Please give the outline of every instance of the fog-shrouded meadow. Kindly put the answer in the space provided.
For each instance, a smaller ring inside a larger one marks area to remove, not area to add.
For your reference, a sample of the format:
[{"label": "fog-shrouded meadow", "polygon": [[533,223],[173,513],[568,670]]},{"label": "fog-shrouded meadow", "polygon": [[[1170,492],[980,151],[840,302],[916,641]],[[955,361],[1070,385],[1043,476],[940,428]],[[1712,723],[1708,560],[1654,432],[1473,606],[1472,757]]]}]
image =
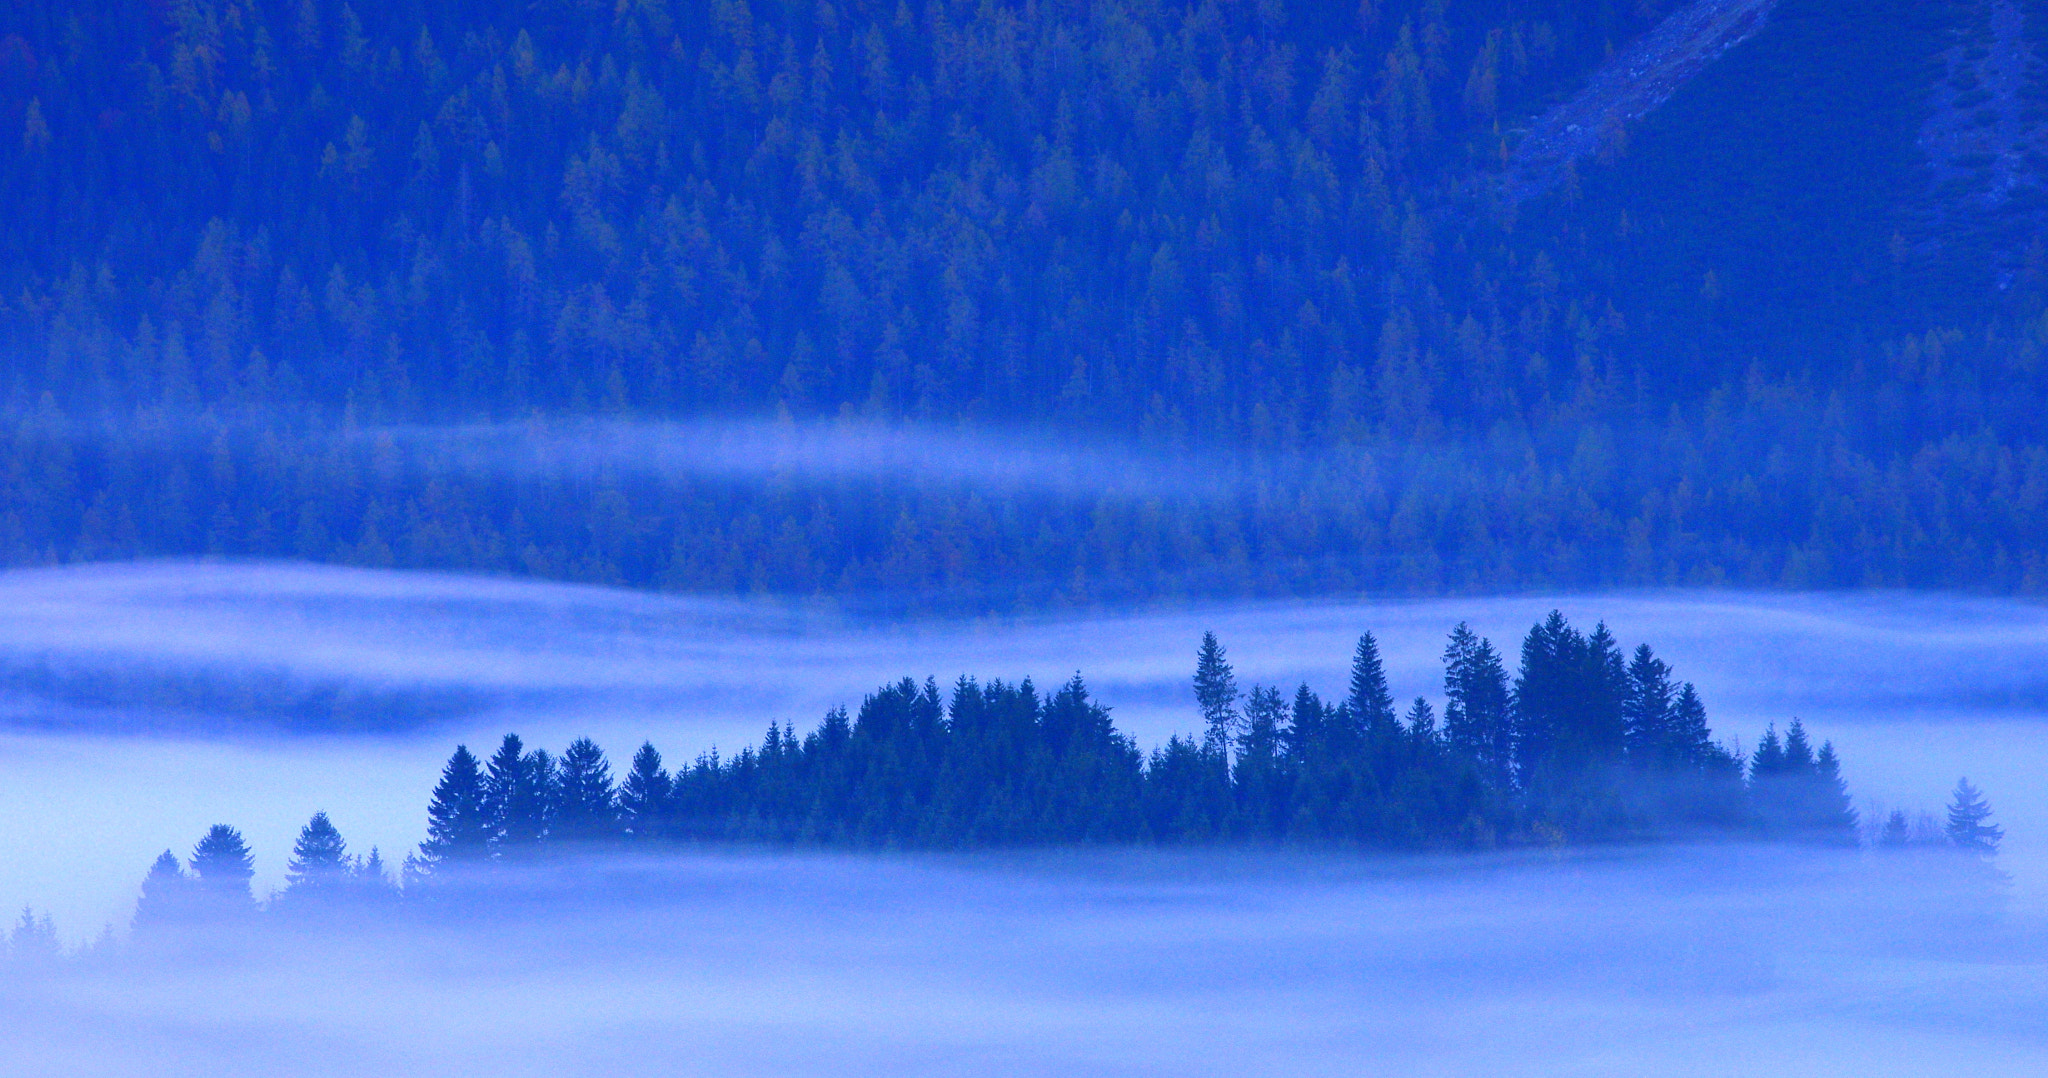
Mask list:
[{"label": "fog-shrouded meadow", "polygon": [[[6,729],[0,760],[0,900],[51,918],[68,959],[16,962],[4,988],[4,1065],[15,1073],[612,1073],[657,1060],[697,1073],[1425,1073],[1924,1074],[1966,1058],[1985,1073],[2029,1073],[2048,1062],[2048,844],[2048,612],[2024,602],[1930,594],[1761,594],[1701,590],[1387,602],[1196,604],[1159,610],[946,622],[862,621],[813,604],[677,596],[481,577],[265,563],[156,562],[19,571],[0,576]],[[337,924],[265,912],[263,925],[194,925],[172,946],[146,947],[127,930],[144,874],[166,848],[185,856],[212,823],[238,826],[254,855],[256,896],[279,892],[300,828],[326,811],[356,854],[376,846],[392,870],[427,837],[426,802],[454,743],[486,754],[508,731],[552,752],[585,735],[607,750],[618,772],[643,740],[676,763],[757,743],[771,720],[803,730],[901,676],[1064,683],[1076,673],[1143,750],[1202,727],[1191,678],[1204,631],[1224,642],[1240,683],[1341,694],[1359,632],[1375,633],[1394,697],[1443,703],[1445,634],[1459,621],[1508,647],[1551,611],[1647,643],[1704,699],[1715,736],[1737,753],[1793,720],[1835,748],[1867,834],[1894,809],[1940,814],[1959,776],[1982,788],[2008,836],[1989,865],[1944,849],[1706,840],[1396,852],[1242,843],[931,852],[698,843],[524,863],[443,884],[436,902]]]}]

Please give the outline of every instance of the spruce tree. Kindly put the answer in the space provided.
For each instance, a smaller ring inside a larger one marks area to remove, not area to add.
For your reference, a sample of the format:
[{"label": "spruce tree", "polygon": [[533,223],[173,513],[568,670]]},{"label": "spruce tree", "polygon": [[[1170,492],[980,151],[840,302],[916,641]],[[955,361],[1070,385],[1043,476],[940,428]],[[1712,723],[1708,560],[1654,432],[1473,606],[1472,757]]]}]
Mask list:
[{"label": "spruce tree", "polygon": [[1839,760],[1830,742],[1824,742],[1816,759],[1815,770],[1811,781],[1813,814],[1810,825],[1816,838],[1829,843],[1853,845],[1857,843],[1858,814],[1840,772]]},{"label": "spruce tree", "polygon": [[1965,778],[1960,778],[1953,792],[1947,815],[1946,833],[1951,843],[1959,849],[1987,857],[1995,855],[2003,834],[2002,827],[1987,823],[1993,812],[1979,791]]},{"label": "spruce tree", "polygon": [[662,757],[651,743],[644,743],[633,757],[631,769],[619,789],[618,802],[622,824],[626,832],[636,840],[649,840],[660,834],[669,809],[671,778],[663,766]]},{"label": "spruce tree", "polygon": [[382,857],[379,849],[373,846],[368,856],[354,863],[350,871],[349,882],[352,891],[361,898],[373,900],[386,899],[396,896],[396,889],[387,864]]},{"label": "spruce tree", "polygon": [[1206,728],[1204,747],[1225,758],[1240,722],[1235,706],[1239,694],[1232,669],[1226,658],[1225,650],[1213,632],[1205,632],[1199,651],[1194,683],[1194,689]]},{"label": "spruce tree", "polygon": [[1369,737],[1383,739],[1397,731],[1396,710],[1374,635],[1369,631],[1362,634],[1355,647],[1349,685],[1348,702],[1355,717]]},{"label": "spruce tree", "polygon": [[618,833],[618,814],[616,797],[609,765],[602,750],[587,737],[571,743],[562,758],[555,781],[555,833],[563,839],[586,842],[611,838]]},{"label": "spruce tree", "polygon": [[132,923],[139,933],[187,923],[196,915],[197,906],[194,882],[177,856],[166,849],[152,864],[141,886],[141,892]]},{"label": "spruce tree", "polygon": [[1628,692],[1624,707],[1628,756],[1638,766],[1670,768],[1684,761],[1685,754],[1675,734],[1675,693],[1671,682],[1669,666],[1655,657],[1650,647],[1644,643],[1637,648],[1628,666]]},{"label": "spruce tree", "polygon": [[347,855],[345,841],[324,811],[317,812],[301,830],[288,863],[286,895],[296,897],[330,897],[339,894],[348,881],[354,866]]},{"label": "spruce tree", "polygon": [[1627,742],[1626,702],[1629,695],[1629,675],[1619,645],[1603,621],[1585,638],[1584,653],[1585,666],[1580,687],[1577,739],[1588,763],[1603,764],[1618,762],[1625,757]]},{"label": "spruce tree", "polygon": [[1909,845],[1911,836],[1909,820],[1904,810],[1894,809],[1888,816],[1877,838],[1877,846],[1889,849],[1902,849]]},{"label": "spruce tree", "polygon": [[214,824],[195,846],[190,862],[199,893],[204,895],[210,908],[224,912],[238,912],[254,907],[250,884],[253,874],[253,857],[240,832],[227,824]]},{"label": "spruce tree", "polygon": [[1445,741],[1477,764],[1481,773],[1497,790],[1506,791],[1512,787],[1513,738],[1508,681],[1502,660],[1489,641],[1474,634],[1464,622],[1454,629],[1444,654],[1446,703],[1443,719]]},{"label": "spruce tree", "polygon": [[1414,700],[1405,717],[1406,730],[1416,743],[1426,745],[1435,741],[1438,735],[1436,718],[1433,708],[1425,698],[1418,696]]},{"label": "spruce tree", "polygon": [[533,849],[546,837],[554,770],[552,757],[543,750],[525,751],[521,739],[515,734],[507,734],[487,764],[483,784],[483,803],[495,850],[500,854]]},{"label": "spruce tree", "polygon": [[17,966],[37,967],[49,965],[61,956],[61,947],[52,918],[47,913],[39,917],[30,908],[25,906],[11,934],[6,940],[6,957]]},{"label": "spruce tree", "polygon": [[459,744],[444,768],[428,809],[428,838],[420,847],[417,867],[427,872],[444,863],[479,860],[488,855],[491,831],[483,794],[483,784],[478,761],[465,746]]},{"label": "spruce tree", "polygon": [[1668,747],[1678,759],[1691,766],[1724,766],[1735,762],[1713,742],[1705,707],[1692,683],[1688,682],[1680,686],[1670,713],[1667,731]]}]

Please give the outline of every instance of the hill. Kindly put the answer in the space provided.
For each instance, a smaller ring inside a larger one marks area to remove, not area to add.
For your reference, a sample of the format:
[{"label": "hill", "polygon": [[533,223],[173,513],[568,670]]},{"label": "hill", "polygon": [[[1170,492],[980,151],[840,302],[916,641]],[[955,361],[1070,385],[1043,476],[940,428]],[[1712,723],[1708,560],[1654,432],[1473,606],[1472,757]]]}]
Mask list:
[{"label": "hill", "polygon": [[[1297,3],[628,2],[535,4],[30,0],[1,14],[0,140],[1,399],[0,559],[17,564],[153,554],[290,555],[353,563],[467,567],[681,588],[896,596],[911,605],[1009,606],[1207,592],[1276,594],[1708,581],[1798,585],[1918,584],[2036,590],[2048,459],[2031,418],[2044,394],[2035,145],[2041,18],[2015,3],[1366,0],[1356,7]],[[453,468],[405,431],[484,424],[645,424],[734,419],[1108,440],[1135,453],[1212,460],[1229,498],[972,489],[884,477],[756,483],[696,471],[535,473]],[[1615,116],[1598,146],[1512,204],[1493,195],[1572,109]],[[1691,43],[1647,82],[1621,69],[1669,42]]]}]

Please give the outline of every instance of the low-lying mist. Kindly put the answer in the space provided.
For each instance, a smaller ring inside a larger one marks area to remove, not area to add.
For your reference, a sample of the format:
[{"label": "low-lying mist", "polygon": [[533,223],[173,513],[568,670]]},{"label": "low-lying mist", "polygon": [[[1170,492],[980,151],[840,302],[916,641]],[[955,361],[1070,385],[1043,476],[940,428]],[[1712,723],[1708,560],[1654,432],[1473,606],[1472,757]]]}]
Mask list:
[{"label": "low-lying mist", "polygon": [[1960,774],[1984,788],[2009,835],[2002,858],[2022,903],[2048,903],[2048,797],[2038,778],[2048,767],[2048,610],[2022,602],[1929,595],[1769,595],[1687,592],[1304,604],[1210,604],[1178,610],[992,622],[865,622],[798,606],[458,576],[270,564],[150,563],[0,573],[0,708],[0,819],[0,908],[49,910],[73,942],[126,921],[142,871],[165,848],[185,852],[210,823],[233,822],[256,849],[258,894],[279,884],[292,839],[313,811],[328,811],[359,853],[377,845],[393,863],[424,836],[423,804],[450,747],[461,740],[482,752],[508,730],[553,751],[587,734],[622,762],[650,738],[673,763],[755,742],[771,720],[809,729],[825,713],[901,676],[1034,678],[1049,689],[1079,670],[1120,727],[1148,747],[1201,724],[1187,684],[1201,632],[1219,632],[1243,682],[1340,690],[1358,632],[1377,633],[1396,697],[1440,696],[1444,633],[1461,619],[1511,651],[1527,627],[1555,606],[1583,626],[1604,619],[1624,642],[1647,641],[1703,693],[1716,736],[1750,746],[1766,725],[1801,717],[1815,736],[1835,741],[1860,808],[1937,809]]},{"label": "low-lying mist", "polygon": [[446,884],[434,901],[357,926],[267,914],[265,930],[189,936],[0,977],[0,1068],[12,1073],[369,1075],[394,1073],[621,1074],[650,1069],[701,1075],[1102,1074],[1898,1075],[2039,1073],[2048,1063],[2048,958],[2037,918],[2004,909],[1995,883],[1952,859],[1730,846],[1409,860],[1279,854],[1145,853],[903,858],[725,854],[500,872],[488,885]]}]

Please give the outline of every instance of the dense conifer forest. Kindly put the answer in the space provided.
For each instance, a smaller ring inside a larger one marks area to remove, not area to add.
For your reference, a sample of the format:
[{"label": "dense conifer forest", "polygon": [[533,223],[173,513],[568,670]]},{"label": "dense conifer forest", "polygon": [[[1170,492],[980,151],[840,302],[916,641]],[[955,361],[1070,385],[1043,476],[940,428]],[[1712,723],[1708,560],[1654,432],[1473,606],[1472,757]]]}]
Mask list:
[{"label": "dense conifer forest", "polygon": [[[1930,102],[1984,97],[1945,49],[1976,47],[1970,5],[1924,0],[1781,0],[1759,32],[1549,189],[1511,198],[1503,186],[1532,123],[1682,4],[1666,0],[991,2],[956,0],[554,0],[518,5],[367,0],[28,0],[0,16],[0,564],[157,555],[290,556],[355,564],[466,568],[680,589],[865,597],[909,607],[1003,608],[1164,596],[1468,590],[1621,583],[2043,587],[2048,454],[2035,419],[2048,388],[2035,187],[1998,212],[1963,213],[1982,163],[1956,157],[1935,174],[1915,138]],[[1116,438],[1139,454],[1206,460],[1228,495],[1039,494],[912,479],[738,482],[681,470],[462,471],[407,431],[496,422],[524,432],[731,418]]]}]

